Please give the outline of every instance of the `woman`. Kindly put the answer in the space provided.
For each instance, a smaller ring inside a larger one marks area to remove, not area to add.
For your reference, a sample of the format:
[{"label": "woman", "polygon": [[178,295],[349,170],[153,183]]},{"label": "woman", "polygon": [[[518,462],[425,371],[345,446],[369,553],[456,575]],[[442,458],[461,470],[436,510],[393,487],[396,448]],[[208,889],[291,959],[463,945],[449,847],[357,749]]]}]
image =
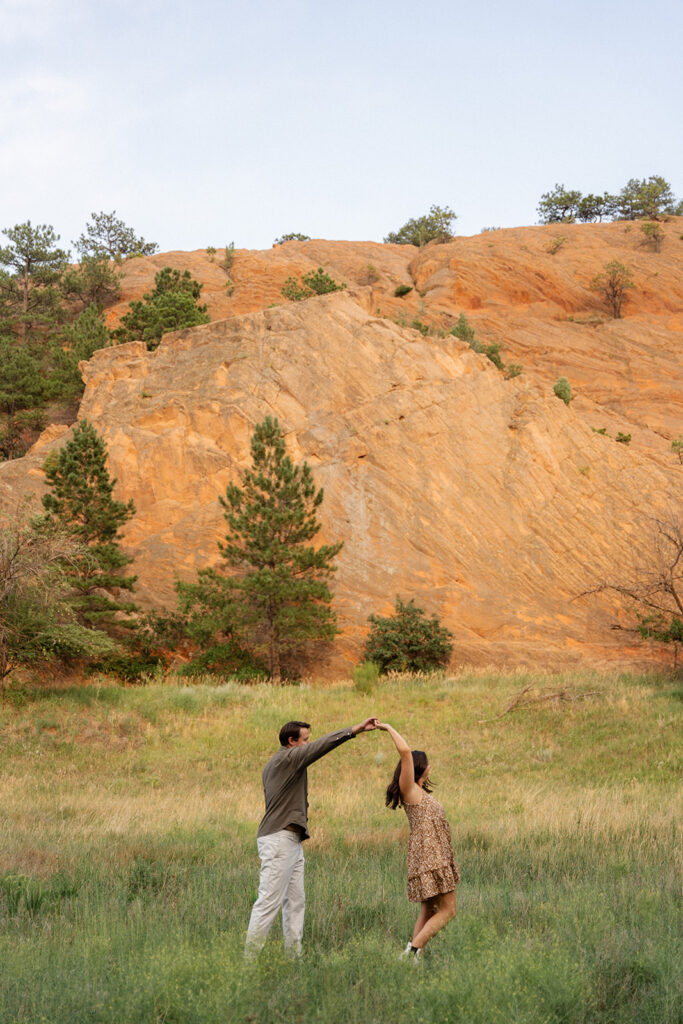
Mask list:
[{"label": "woman", "polygon": [[408,943],[402,956],[419,958],[426,943],[456,915],[456,899],[455,888],[461,878],[453,859],[450,830],[441,804],[431,796],[431,786],[429,782],[430,766],[424,751],[412,751],[399,733],[388,724],[379,722],[377,727],[389,733],[400,756],[400,761],[386,792],[386,805],[394,809],[401,803],[411,826],[407,860],[408,876],[407,894],[410,901],[421,903],[421,908],[414,928],[412,941]]}]

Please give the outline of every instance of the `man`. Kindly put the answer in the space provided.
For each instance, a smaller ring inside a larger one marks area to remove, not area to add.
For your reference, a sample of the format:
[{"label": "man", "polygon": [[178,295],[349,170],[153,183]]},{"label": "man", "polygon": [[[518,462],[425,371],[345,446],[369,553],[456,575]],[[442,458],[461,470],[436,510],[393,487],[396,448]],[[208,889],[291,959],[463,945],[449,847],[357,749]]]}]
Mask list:
[{"label": "man", "polygon": [[262,773],[265,801],[265,812],[257,831],[257,844],[261,865],[258,896],[252,910],[247,934],[245,955],[252,956],[262,948],[275,918],[281,906],[285,949],[296,955],[300,954],[305,912],[303,841],[309,838],[307,826],[307,767],[343,743],[360,733],[375,730],[378,718],[370,718],[357,725],[329,733],[310,743],[310,724],[300,721],[288,721],[279,731],[280,748],[268,761]]}]

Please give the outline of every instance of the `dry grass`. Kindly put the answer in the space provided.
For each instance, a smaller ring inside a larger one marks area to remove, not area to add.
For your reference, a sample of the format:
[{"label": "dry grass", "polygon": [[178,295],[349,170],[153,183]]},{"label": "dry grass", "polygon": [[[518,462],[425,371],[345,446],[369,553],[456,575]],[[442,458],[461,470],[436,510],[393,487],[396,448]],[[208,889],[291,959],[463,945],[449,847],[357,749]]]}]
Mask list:
[{"label": "dry grass", "polygon": [[[105,684],[12,694],[0,706],[0,959],[0,1024],[120,1024],[125,1021],[201,1024],[297,1022],[424,1024],[508,1024],[511,1005],[518,1024],[675,1024],[679,990],[676,925],[680,747],[680,708],[673,679],[612,674],[549,676],[483,671],[427,678],[393,677],[364,697],[347,680],[325,688],[163,684],[127,689]],[[260,768],[276,745],[278,727],[290,717],[312,721],[314,736],[375,714],[390,721],[430,756],[437,794],[447,809],[463,879],[458,920],[439,937],[420,977],[406,972],[395,956],[412,924],[412,910],[404,899],[405,816],[385,809],[382,797],[397,756],[385,733],[363,735],[316,763],[309,771],[312,839],[307,846],[307,959],[295,969],[280,957],[276,937],[254,970],[243,970],[240,952],[258,874],[253,835],[262,811]],[[541,692],[555,687],[596,694],[570,703],[546,702],[496,718],[530,682]]]},{"label": "dry grass", "polygon": [[[574,829],[599,835],[627,831],[645,822],[664,829],[680,815],[680,794],[674,784],[680,760],[675,736],[679,718],[676,707],[660,696],[668,684],[656,677],[636,681],[615,673],[598,677],[533,675],[538,688],[568,687],[598,695],[567,705],[543,705],[495,718],[529,681],[528,673],[501,678],[486,670],[445,677],[391,677],[370,696],[357,695],[348,681],[320,689],[308,687],[168,686],[112,691],[99,686],[87,701],[72,691],[57,692],[17,706],[5,704],[0,721],[5,753],[0,786],[0,804],[9,827],[0,843],[0,864],[19,858],[21,845],[93,843],[100,835],[162,834],[171,829],[200,829],[230,822],[250,830],[262,815],[261,766],[276,744],[278,724],[290,717],[312,720],[314,736],[376,713],[393,722],[412,744],[428,750],[438,793],[453,823],[454,835],[478,830],[505,842],[526,832]],[[311,814],[317,841],[342,832],[393,834],[404,829],[403,820],[383,808],[383,792],[395,764],[395,750],[385,734],[377,732],[357,739],[311,767]]]}]

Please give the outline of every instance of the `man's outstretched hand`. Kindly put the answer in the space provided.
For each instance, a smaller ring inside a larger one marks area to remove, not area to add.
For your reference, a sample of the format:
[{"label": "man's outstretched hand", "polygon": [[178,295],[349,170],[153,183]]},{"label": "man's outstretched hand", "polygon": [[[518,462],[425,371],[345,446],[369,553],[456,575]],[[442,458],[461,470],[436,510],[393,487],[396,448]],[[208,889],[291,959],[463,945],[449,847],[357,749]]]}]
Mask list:
[{"label": "man's outstretched hand", "polygon": [[362,732],[372,731],[378,727],[379,721],[377,717],[372,717],[359,724],[352,727],[352,732],[356,735]]}]

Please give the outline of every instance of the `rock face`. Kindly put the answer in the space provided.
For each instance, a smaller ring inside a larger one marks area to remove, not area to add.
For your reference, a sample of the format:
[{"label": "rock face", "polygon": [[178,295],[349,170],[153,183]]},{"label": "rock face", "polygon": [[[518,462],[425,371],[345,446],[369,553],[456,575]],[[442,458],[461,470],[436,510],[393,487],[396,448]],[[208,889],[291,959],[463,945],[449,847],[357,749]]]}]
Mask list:
[{"label": "rock face", "polygon": [[[249,441],[254,425],[269,413],[279,417],[292,458],[310,462],[317,483],[325,488],[320,541],[344,540],[334,587],[342,634],[331,653],[314,668],[319,676],[340,673],[357,660],[371,612],[388,613],[397,594],[437,613],[455,635],[454,662],[544,665],[656,657],[650,648],[628,648],[610,626],[624,611],[606,597],[575,599],[596,582],[647,561],[649,549],[643,519],[681,506],[683,472],[669,445],[683,431],[680,345],[683,286],[671,269],[663,270],[652,310],[636,307],[626,319],[592,326],[558,319],[590,296],[585,283],[609,257],[610,240],[624,225],[588,225],[577,231],[596,234],[598,255],[575,260],[575,294],[552,283],[565,247],[578,246],[573,225],[561,229],[569,239],[554,256],[539,253],[559,231],[524,229],[530,242],[543,232],[535,253],[524,253],[504,271],[487,249],[503,231],[424,250],[359,243],[291,243],[264,254],[236,254],[232,303],[238,303],[240,274],[256,282],[244,291],[243,304],[276,302],[283,278],[322,264],[335,278],[350,281],[348,291],[235,316],[166,337],[153,354],[137,343],[99,351],[83,368],[86,390],[80,412],[105,436],[119,499],[134,499],[138,512],[124,534],[139,576],[138,597],[143,604],[174,606],[173,578],[191,579],[198,567],[219,562],[216,541],[225,533],[218,497],[249,461]],[[443,324],[454,321],[466,301],[481,340],[503,340],[505,359],[524,362],[525,374],[509,381],[487,360],[453,337],[428,337],[376,314],[396,309]],[[48,450],[64,443],[63,428],[55,428],[22,460],[0,466],[0,485],[22,492],[44,488],[40,466]],[[191,254],[176,264],[168,254],[132,262],[151,277],[137,288],[146,291],[159,265],[188,266],[202,280]],[[403,280],[423,290],[426,311],[401,304],[392,291]],[[569,407],[552,395],[552,381],[562,373],[581,386]],[[534,259],[547,264],[545,283],[532,284]],[[630,447],[613,441],[617,429],[634,434]],[[377,281],[359,282],[362,269]],[[594,432],[605,425],[611,437]]]},{"label": "rock face", "polygon": [[[336,280],[347,284],[348,293],[370,313],[411,323],[413,319],[448,330],[464,311],[483,344],[501,343],[505,361],[521,363],[532,380],[552,386],[560,375],[570,378],[577,408],[588,398],[600,406],[600,419],[592,425],[632,434],[634,445],[662,448],[655,434],[669,442],[683,430],[683,218],[672,218],[660,226],[664,235],[660,253],[648,249],[638,223],[566,224],[498,230],[423,248],[366,242],[326,241],[290,242],[265,251],[236,250],[228,276],[221,266],[223,249],[210,258],[204,251],[167,253],[125,262],[121,302],[108,313],[112,326],[128,308],[128,303],[152,287],[155,273],[166,265],[189,270],[204,286],[202,297],[213,320],[263,309],[274,303],[284,303],[280,290],[288,276],[298,277],[321,266]],[[626,293],[623,319],[614,321],[589,283],[613,259],[630,268],[635,287]],[[394,295],[397,284],[413,288],[403,299]]]}]

